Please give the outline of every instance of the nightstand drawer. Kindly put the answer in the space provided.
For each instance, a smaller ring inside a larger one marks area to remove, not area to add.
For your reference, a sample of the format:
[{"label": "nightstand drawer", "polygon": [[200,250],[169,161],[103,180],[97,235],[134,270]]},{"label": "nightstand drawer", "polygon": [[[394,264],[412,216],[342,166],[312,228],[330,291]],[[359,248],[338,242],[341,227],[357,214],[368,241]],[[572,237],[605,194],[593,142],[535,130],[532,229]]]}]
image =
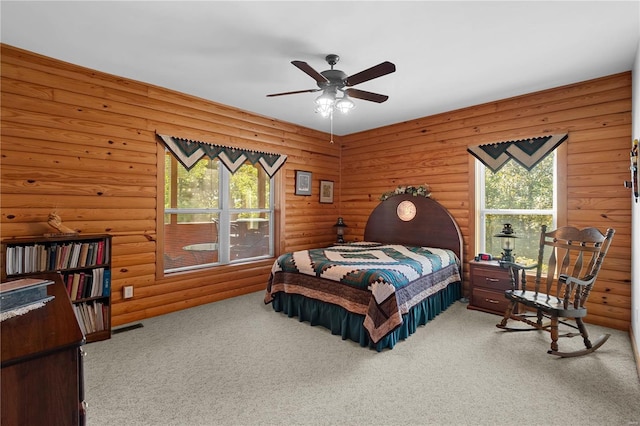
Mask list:
[{"label": "nightstand drawer", "polygon": [[486,268],[475,266],[472,271],[472,278],[474,287],[480,287],[489,289],[505,291],[506,290],[511,289],[511,282],[508,270],[498,267]]},{"label": "nightstand drawer", "polygon": [[471,302],[474,306],[488,311],[492,311],[497,314],[503,314],[509,304],[509,300],[504,296],[504,292],[491,291],[480,288],[474,288],[472,294]]},{"label": "nightstand drawer", "polygon": [[469,261],[470,269],[470,302],[468,308],[496,314],[503,315],[509,303],[504,294],[505,291],[511,289],[511,281],[508,269],[501,267],[499,261]]}]

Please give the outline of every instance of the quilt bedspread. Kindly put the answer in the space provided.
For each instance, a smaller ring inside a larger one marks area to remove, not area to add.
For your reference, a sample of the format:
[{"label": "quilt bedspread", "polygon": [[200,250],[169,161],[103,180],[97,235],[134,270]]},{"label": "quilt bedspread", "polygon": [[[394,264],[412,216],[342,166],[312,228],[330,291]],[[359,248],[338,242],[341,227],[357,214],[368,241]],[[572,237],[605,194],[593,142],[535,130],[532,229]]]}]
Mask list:
[{"label": "quilt bedspread", "polygon": [[300,251],[283,254],[273,263],[264,303],[271,303],[273,294],[283,291],[338,305],[353,313],[365,316],[363,324],[374,344],[403,323],[402,316],[418,303],[453,283],[461,281],[459,270],[459,260],[452,251],[443,249],[362,242],[346,245]]}]

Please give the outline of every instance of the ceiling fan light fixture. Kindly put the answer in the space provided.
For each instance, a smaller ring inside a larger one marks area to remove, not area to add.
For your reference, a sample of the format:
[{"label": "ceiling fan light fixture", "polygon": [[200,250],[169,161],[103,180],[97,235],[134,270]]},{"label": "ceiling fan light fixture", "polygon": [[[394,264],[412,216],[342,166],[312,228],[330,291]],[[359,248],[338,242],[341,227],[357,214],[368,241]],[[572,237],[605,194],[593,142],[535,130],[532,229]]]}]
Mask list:
[{"label": "ceiling fan light fixture", "polygon": [[316,98],[315,102],[318,106],[319,107],[325,107],[329,108],[334,106],[335,100],[335,94],[331,93],[327,91],[324,91],[323,94]]},{"label": "ceiling fan light fixture", "polygon": [[324,91],[322,95],[315,99],[316,107],[315,112],[321,114],[322,117],[328,117],[333,109],[335,104],[335,93],[328,91]]},{"label": "ceiling fan light fixture", "polygon": [[336,102],[335,107],[337,110],[344,114],[346,114],[350,111],[355,108],[355,104],[346,94]]},{"label": "ceiling fan light fixture", "polygon": [[324,105],[325,106],[318,105],[315,110],[315,112],[320,114],[323,118],[326,118],[330,116],[333,110],[333,107]]}]

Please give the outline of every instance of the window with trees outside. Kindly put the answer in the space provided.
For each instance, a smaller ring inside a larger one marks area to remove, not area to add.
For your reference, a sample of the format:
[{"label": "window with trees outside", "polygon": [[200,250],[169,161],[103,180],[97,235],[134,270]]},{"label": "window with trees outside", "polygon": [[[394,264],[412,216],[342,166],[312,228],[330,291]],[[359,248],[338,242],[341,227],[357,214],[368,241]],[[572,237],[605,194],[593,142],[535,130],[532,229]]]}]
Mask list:
[{"label": "window with trees outside", "polygon": [[557,228],[557,153],[554,151],[529,171],[515,161],[510,161],[495,173],[476,160],[478,175],[477,179],[478,209],[479,251],[491,254],[495,257],[501,257],[502,250],[500,238],[493,237],[502,230],[504,223],[511,223],[517,237],[513,254],[518,263],[530,264],[537,262],[541,225],[546,224],[549,230]]},{"label": "window with trees outside", "polygon": [[247,161],[233,174],[216,159],[212,160],[205,156],[188,171],[167,151],[165,155],[164,200],[164,273],[183,271],[265,257],[273,256],[273,191],[271,179],[260,166],[256,166]]}]

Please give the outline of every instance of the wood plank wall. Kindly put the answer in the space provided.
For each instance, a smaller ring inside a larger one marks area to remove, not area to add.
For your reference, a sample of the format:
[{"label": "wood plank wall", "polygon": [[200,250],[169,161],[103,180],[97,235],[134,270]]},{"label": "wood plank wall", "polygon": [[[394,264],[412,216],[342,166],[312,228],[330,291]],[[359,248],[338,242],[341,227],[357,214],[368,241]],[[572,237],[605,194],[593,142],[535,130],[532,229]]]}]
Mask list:
[{"label": "wood plank wall", "polygon": [[[272,260],[210,269],[200,273],[178,274],[165,278],[156,276],[157,197],[163,193],[158,184],[163,168],[162,150],[155,137],[155,132],[243,148],[287,154],[288,160],[276,179],[280,200],[277,214],[282,224],[276,236],[279,251],[286,251],[331,244],[335,238],[334,223],[338,215],[339,197],[339,144],[329,145],[329,135],[154,86],[80,67],[1,44],[1,61],[1,237],[38,236],[52,231],[46,223],[48,213],[55,211],[62,217],[64,224],[85,234],[108,233],[113,235],[112,324],[116,326],[265,288]],[[295,169],[313,172],[313,195],[308,197],[294,195]],[[320,179],[336,181],[335,204],[319,204],[318,193]],[[123,299],[121,290],[125,285],[134,287],[134,299]]]},{"label": "wood plank wall", "polygon": [[474,161],[466,151],[467,146],[553,133],[570,132],[566,145],[566,174],[559,183],[566,186],[566,219],[569,225],[580,227],[594,226],[604,230],[610,226],[616,229],[614,240],[589,303],[589,322],[624,330],[629,329],[631,316],[631,206],[629,190],[622,185],[629,177],[629,151],[631,144],[631,72],[625,73],[449,112],[342,137],[342,161],[341,213],[349,227],[345,230],[348,239],[361,239],[368,215],[377,204],[380,195],[400,185],[430,184],[435,199],[452,212],[464,235],[465,262],[473,258],[475,250],[474,187]]},{"label": "wood plank wall", "polygon": [[[46,224],[47,213],[56,210],[66,225],[87,234],[108,232],[113,235],[113,326],[263,289],[272,260],[159,278],[156,274],[156,205],[159,192],[159,146],[153,133],[164,133],[233,146],[288,154],[288,161],[276,180],[279,196],[277,212],[281,225],[276,234],[279,252],[329,245],[336,235],[332,226],[338,214],[346,218],[348,239],[362,239],[366,219],[382,193],[402,184],[430,184],[435,198],[451,211],[464,233],[466,262],[474,255],[473,163],[465,148],[470,145],[564,131],[569,131],[566,185],[567,223],[578,226],[616,227],[617,233],[589,307],[589,322],[626,330],[630,323],[630,258],[631,218],[630,197],[622,182],[628,179],[628,153],[631,135],[631,73],[626,73],[441,114],[334,139],[335,145],[328,144],[328,135],[180,93],[61,62],[2,44],[1,113],[1,237],[34,236],[51,231]],[[313,172],[313,197],[294,196],[295,169]],[[319,204],[317,195],[320,179],[335,181],[335,204]],[[134,285],[134,299],[122,299],[122,286]]]}]

